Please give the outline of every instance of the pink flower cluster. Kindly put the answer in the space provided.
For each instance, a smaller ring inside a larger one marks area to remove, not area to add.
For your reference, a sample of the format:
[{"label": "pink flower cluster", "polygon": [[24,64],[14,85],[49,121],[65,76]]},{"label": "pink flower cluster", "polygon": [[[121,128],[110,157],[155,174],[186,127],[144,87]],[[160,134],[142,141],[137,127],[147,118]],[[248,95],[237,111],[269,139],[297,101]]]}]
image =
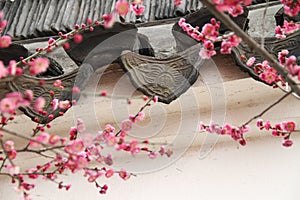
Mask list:
[{"label": "pink flower cluster", "polygon": [[284,3],[284,12],[289,15],[291,16],[295,16],[299,13],[300,9],[300,1],[296,0],[280,0],[283,5]]},{"label": "pink flower cluster", "polygon": [[289,73],[293,76],[298,76],[298,80],[300,80],[300,67],[297,63],[297,60],[295,56],[293,55],[288,57],[286,56],[290,53],[289,52],[288,50],[282,50],[282,51],[278,53],[278,59],[281,64],[288,69]]},{"label": "pink flower cluster", "polygon": [[212,121],[209,125],[205,125],[201,120],[200,124],[199,129],[200,127],[200,131],[205,131],[209,133],[215,133],[221,135],[230,135],[235,141],[239,141],[239,143],[243,146],[247,145],[246,144],[246,140],[244,138],[244,133],[248,132],[250,130],[249,126],[236,127],[228,124],[223,125],[225,126],[220,126],[217,124],[213,122]]},{"label": "pink flower cluster", "polygon": [[[51,120],[55,119],[54,118],[53,114],[49,113],[45,110],[46,106],[46,101],[43,97],[39,97],[34,100],[34,96],[32,91],[30,90],[26,90],[23,94],[19,92],[13,92],[6,94],[6,95],[0,102],[0,114],[1,112],[3,117],[5,113],[6,114],[14,115],[19,107],[21,107],[32,106],[35,111],[44,116],[46,116]],[[68,109],[77,102],[74,99],[71,103],[69,100],[61,100],[54,98],[50,103],[52,110],[53,111],[59,108],[60,109],[64,110]],[[79,92],[79,88],[75,88],[73,92]],[[54,91],[50,91],[50,96],[54,95]],[[35,121],[38,122],[38,118],[36,118]],[[2,124],[6,123],[6,119]],[[1,66],[0,64],[0,68],[1,70]]]},{"label": "pink flower cluster", "polygon": [[135,15],[139,16],[144,12],[145,8],[142,4],[143,2],[143,0],[134,0],[130,6],[129,2],[126,0],[120,0],[116,3],[115,10],[118,15],[119,15],[123,17],[128,14],[129,10],[130,12],[130,8],[131,6],[131,10],[135,13]]},{"label": "pink flower cluster", "polygon": [[136,0],[132,2],[131,9],[135,14],[136,16],[140,16],[144,13],[145,9],[145,6],[142,5],[143,1],[144,0]]},{"label": "pink flower cluster", "polygon": [[230,35],[232,36],[229,36],[225,39],[222,41],[221,46],[221,51],[220,49],[221,54],[231,54],[231,51],[232,47],[237,47],[242,40],[238,36],[234,35]]},{"label": "pink flower cluster", "polygon": [[[141,116],[138,116],[133,122],[131,119],[125,120],[121,123],[122,130],[121,128],[120,132],[120,136],[115,136],[118,134],[114,133],[115,129],[114,127],[109,124],[104,127],[104,131],[98,133],[97,137],[96,137],[98,142],[104,142],[108,146],[114,147],[118,151],[122,150],[126,152],[130,152],[133,156],[134,155],[142,151],[144,151],[148,152],[148,156],[151,158],[157,157],[155,156],[159,154],[164,155],[165,153],[168,157],[172,155],[171,150],[166,150],[162,151],[162,146],[160,151],[156,152],[152,151],[149,151],[147,147],[141,147],[138,141],[137,140],[133,140],[128,143],[125,140],[125,138],[131,129],[133,125],[133,123],[135,123],[140,120],[142,120]],[[143,144],[147,144],[147,142],[143,142]]]},{"label": "pink flower cluster", "polygon": [[3,115],[5,113],[9,114],[13,114],[15,113],[17,108],[21,106],[23,106],[25,107],[30,105],[32,98],[31,94],[33,93],[28,90],[26,93],[25,97],[19,92],[15,92],[9,93],[4,97],[6,98],[1,99],[0,104],[0,111]]},{"label": "pink flower cluster", "polygon": [[[32,137],[20,135],[21,138],[28,140],[28,145],[20,149],[16,148],[13,141],[10,140],[3,142],[5,134],[19,134],[4,129],[8,122],[13,120],[16,113],[16,109],[21,106],[32,106],[34,110],[52,120],[54,117],[52,112],[59,108],[64,110],[70,108],[75,102],[67,100],[60,100],[55,97],[54,91],[50,91],[51,102],[48,106],[45,98],[39,97],[35,99],[32,91],[28,90],[23,94],[17,92],[13,92],[6,95],[0,102],[0,112],[1,116],[0,123],[0,142],[4,146],[0,160],[3,162],[0,170],[5,168],[8,173],[2,172],[12,177],[12,183],[18,184],[16,188],[22,193],[24,199],[30,199],[28,192],[33,189],[36,185],[28,183],[26,179],[36,179],[40,177],[46,180],[50,180],[57,184],[59,189],[65,188],[66,190],[70,190],[71,184],[66,185],[59,180],[59,175],[67,171],[75,173],[79,171],[83,171],[89,182],[93,182],[99,190],[99,194],[105,194],[108,189],[107,185],[100,186],[97,181],[98,178],[103,177],[110,178],[116,173],[124,180],[128,180],[132,174],[123,169],[118,171],[104,167],[100,168],[88,168],[91,162],[110,167],[113,163],[113,158],[111,154],[105,154],[103,150],[106,147],[112,147],[118,151],[122,150],[133,155],[145,151],[151,160],[159,155],[171,156],[173,151],[162,146],[158,151],[149,150],[147,146],[148,141],[140,142],[136,140],[126,141],[128,132],[132,129],[133,124],[144,119],[145,113],[141,111],[136,115],[130,115],[128,119],[122,121],[121,126],[120,135],[116,132],[114,127],[110,125],[106,125],[104,129],[95,136],[86,133],[86,129],[84,123],[80,120],[77,121],[77,125],[70,128],[70,139],[49,132],[51,125],[47,124],[43,125],[39,124],[34,128]],[[30,58],[20,58],[20,62],[11,61],[7,67],[0,60],[0,78],[4,78],[10,76],[18,76],[23,74],[23,69],[32,75],[36,75],[45,72],[49,65],[49,59],[40,57]],[[18,154],[23,152],[36,154],[50,161],[21,171],[19,166],[13,163]],[[59,33],[59,40],[73,39],[78,43],[84,38],[77,32],[87,27],[90,31],[94,30],[89,25],[97,24],[99,26],[100,22],[93,23],[91,20],[87,20],[87,24],[75,25],[75,30],[71,33],[67,34]],[[59,45],[58,41],[50,37],[47,48],[36,48],[37,55],[41,52],[51,52],[53,48]],[[142,0],[136,0],[132,2],[132,9],[137,15],[141,15],[144,9]],[[56,80],[53,84],[56,90],[65,88],[61,80]],[[119,12],[126,10],[127,5],[125,0],[119,0],[124,5],[120,5]],[[7,46],[7,40],[4,36],[0,38],[1,47]],[[79,94],[79,88],[75,87],[72,90],[73,94]],[[152,97],[153,102],[157,102],[159,97]],[[42,86],[46,83],[42,79],[39,84]],[[69,43],[64,42],[64,48],[68,47]],[[104,91],[101,96],[106,96],[108,92]],[[53,110],[49,112],[45,110],[49,107]],[[33,121],[38,122],[38,116]],[[148,101],[146,106],[150,105],[150,101]],[[4,27],[2,20],[0,25]],[[19,68],[19,64],[24,66]]]},{"label": "pink flower cluster", "polygon": [[104,21],[104,27],[107,28],[107,29],[112,27],[115,21],[114,13],[109,13],[111,14],[104,14],[102,17],[102,18]]},{"label": "pink flower cluster", "polygon": [[221,41],[222,41],[221,46],[221,50],[219,51],[223,54],[230,54],[231,52],[231,48],[234,46],[238,46],[241,41],[241,38],[240,38],[235,35],[227,35],[219,36],[219,34],[220,22],[216,21],[216,19],[212,18],[210,23],[205,24],[202,28],[201,32],[199,32],[199,27],[194,28],[191,24],[187,23],[186,22],[184,18],[181,18],[178,23],[181,28],[190,36],[199,42],[203,42],[203,47],[200,51],[199,55],[204,59],[208,59],[217,53],[214,49],[214,42]]},{"label": "pink flower cluster", "polygon": [[[73,173],[83,171],[88,182],[94,183],[99,190],[99,194],[105,194],[109,187],[105,184],[101,186],[98,183],[99,178],[103,177],[107,178],[111,178],[114,174],[118,174],[121,179],[128,180],[132,174],[123,169],[117,171],[107,167],[113,165],[113,156],[110,154],[104,155],[103,150],[105,147],[113,147],[118,151],[122,150],[135,155],[142,151],[148,152],[148,157],[152,159],[159,155],[171,156],[173,151],[162,146],[158,151],[150,151],[147,146],[141,147],[140,145],[145,145],[149,143],[148,140],[141,142],[134,140],[126,142],[126,132],[130,131],[133,123],[130,119],[125,120],[121,123],[122,129],[122,134],[116,137],[115,128],[108,124],[95,136],[86,133],[86,128],[82,120],[78,119],[76,126],[70,129],[70,139],[46,132],[43,126],[39,126],[36,128],[40,131],[29,142],[28,149],[33,152],[40,153],[44,152],[45,148],[55,152],[55,157],[48,162],[42,165],[37,165],[22,172],[21,173],[19,167],[10,163],[5,165],[7,172],[12,175],[13,181],[18,180],[18,190],[24,193],[24,197],[29,198],[28,192],[36,186],[27,182],[25,178],[34,179],[41,177],[47,180],[51,180],[58,184],[59,189],[66,188],[64,189],[69,190],[71,186],[70,184],[66,185],[62,182],[58,180],[60,174],[69,171]],[[18,154],[13,141],[8,140],[3,144],[5,152],[11,161],[15,159]],[[90,168],[89,165],[92,162],[104,167],[98,167]],[[144,114],[141,114],[138,120],[142,120]],[[80,138],[78,138],[78,134],[80,134]],[[5,158],[1,157],[2,161]],[[51,128],[51,126],[46,127]]]},{"label": "pink flower cluster", "polygon": [[7,77],[8,75],[13,76],[21,76],[23,73],[23,69],[19,67],[17,67],[16,62],[17,61],[11,60],[8,67],[5,67],[3,62],[1,60],[0,63],[0,79],[3,78]]},{"label": "pink flower cluster", "polygon": [[9,140],[5,142],[3,146],[4,146],[4,150],[5,150],[7,154],[9,159],[12,160],[14,160],[16,158],[17,154],[17,152],[14,147],[14,142],[10,140]]},{"label": "pink flower cluster", "polygon": [[264,123],[262,119],[258,119],[260,120],[257,120],[256,126],[262,130],[264,129],[268,131],[272,131],[272,135],[278,137],[278,136],[282,136],[284,140],[281,144],[285,147],[289,147],[293,145],[293,141],[290,138],[292,132],[295,131],[296,127],[296,126],[295,122],[291,121],[284,121],[280,123],[278,123],[272,126],[269,120]]},{"label": "pink flower cluster", "polygon": [[46,144],[47,145],[56,145],[60,141],[62,146],[65,142],[65,139],[55,134],[50,134],[46,132],[42,132],[41,134],[33,138],[34,139],[30,141],[30,147],[41,147]]},{"label": "pink flower cluster", "polygon": [[281,39],[282,39],[286,38],[286,34],[287,35],[291,34],[299,30],[300,26],[300,24],[296,23],[292,22],[294,21],[287,22],[289,21],[284,20],[284,23],[282,27],[280,26],[276,26],[275,30],[276,38]]},{"label": "pink flower cluster", "polygon": [[113,12],[108,14],[104,14],[102,17],[103,21],[104,19],[104,24],[103,24],[105,28],[111,28],[115,22],[115,13],[118,14],[119,16],[124,17],[131,11],[129,10],[133,11],[136,16],[141,16],[145,10],[145,6],[142,5],[143,1],[144,0],[134,0],[131,4],[126,0],[118,0],[116,3],[115,8],[115,12],[116,13]]},{"label": "pink flower cluster", "polygon": [[251,4],[252,2],[252,0],[212,0],[212,1],[216,6],[217,9],[221,12],[227,12],[233,16],[233,17],[237,17],[238,15],[243,14],[243,5],[247,6]]},{"label": "pink flower cluster", "polygon": [[278,75],[276,69],[270,66],[268,61],[263,61],[262,63],[258,63],[254,65],[255,59],[256,58],[252,57],[250,58],[249,58],[247,62],[246,61],[247,66],[252,67],[253,65],[253,69],[255,73],[259,75],[259,78],[269,84],[275,86],[273,87],[277,87],[277,83],[280,82],[284,85],[281,75]]},{"label": "pink flower cluster", "polygon": [[0,9],[0,48],[6,48],[10,46],[11,42],[12,41],[10,36],[6,35],[7,36],[1,36],[2,30],[6,27],[7,23],[7,21],[3,19],[3,13]]}]

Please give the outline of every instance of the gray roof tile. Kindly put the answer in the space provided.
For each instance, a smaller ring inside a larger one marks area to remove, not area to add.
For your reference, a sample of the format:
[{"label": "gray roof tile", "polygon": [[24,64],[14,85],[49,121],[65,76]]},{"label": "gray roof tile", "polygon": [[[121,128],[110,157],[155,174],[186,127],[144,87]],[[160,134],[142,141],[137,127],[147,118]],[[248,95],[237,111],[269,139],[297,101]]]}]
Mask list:
[{"label": "gray roof tile", "polygon": [[[5,18],[8,20],[8,26],[4,30],[4,34],[9,34],[15,39],[29,38],[55,34],[59,31],[65,32],[72,29],[75,24],[80,24],[85,22],[88,17],[94,20],[101,19],[102,14],[107,14],[113,11],[117,0],[17,0],[13,1],[7,0],[0,0],[0,9],[3,10]],[[174,0],[144,0],[145,10],[143,16],[139,18],[139,22],[152,22],[158,20],[176,17],[176,15],[181,15],[198,10],[201,6],[200,0],[183,0],[181,5],[178,7],[174,7]],[[137,18],[132,12],[125,17],[125,22],[136,22]]]}]

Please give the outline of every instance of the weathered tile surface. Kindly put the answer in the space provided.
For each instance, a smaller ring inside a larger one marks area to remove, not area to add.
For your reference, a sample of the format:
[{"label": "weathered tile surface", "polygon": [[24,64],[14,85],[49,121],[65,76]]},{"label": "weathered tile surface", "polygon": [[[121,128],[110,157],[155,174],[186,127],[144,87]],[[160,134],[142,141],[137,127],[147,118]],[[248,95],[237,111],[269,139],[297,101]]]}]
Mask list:
[{"label": "weathered tile surface", "polygon": [[[7,0],[0,0],[0,9],[3,10],[5,18],[8,20],[9,26],[4,30],[4,34],[8,34],[17,39],[28,38],[51,35],[60,31],[64,32],[70,30],[76,23],[80,24],[86,21],[87,17],[94,20],[101,19],[102,15],[113,11],[116,1],[117,0],[47,0],[49,1],[41,0],[17,0],[13,1]],[[149,22],[161,19],[172,18],[179,14],[182,15],[195,10],[200,6],[199,0],[184,0],[182,5],[178,8],[174,8],[174,0],[146,0],[142,3],[147,7],[142,18],[138,18],[132,13],[128,14],[125,18],[125,22],[136,22],[137,18],[140,22]]]}]

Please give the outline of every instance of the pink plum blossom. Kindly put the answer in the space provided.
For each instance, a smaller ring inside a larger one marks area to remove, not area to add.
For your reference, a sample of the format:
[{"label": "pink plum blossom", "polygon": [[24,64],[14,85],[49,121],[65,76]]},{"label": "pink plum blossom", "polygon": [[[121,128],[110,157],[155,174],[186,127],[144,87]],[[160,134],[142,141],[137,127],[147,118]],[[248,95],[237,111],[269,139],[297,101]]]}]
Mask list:
[{"label": "pink plum blossom", "polygon": [[212,2],[215,4],[217,9],[222,12],[226,12],[230,13],[233,17],[235,17],[243,13],[243,9],[242,5],[248,6],[249,5],[252,3],[252,0],[245,0],[247,1],[239,0],[213,0]]},{"label": "pink plum blossom", "polygon": [[42,111],[46,104],[46,100],[42,97],[38,97],[35,101],[34,106],[34,110],[38,112],[41,111]]},{"label": "pink plum blossom", "polygon": [[53,111],[57,109],[59,105],[59,100],[55,98],[56,99],[53,99],[51,103],[51,107]]},{"label": "pink plum blossom", "polygon": [[109,13],[111,14],[104,14],[102,17],[104,21],[104,27],[107,28],[111,28],[113,25],[115,21],[115,18],[113,13]]},{"label": "pink plum blossom", "polygon": [[110,169],[108,170],[107,170],[105,174],[106,178],[109,178],[113,176],[114,174],[114,170]]},{"label": "pink plum blossom", "polygon": [[124,180],[128,180],[130,178],[131,174],[126,171],[127,170],[121,169],[119,172],[119,176]]},{"label": "pink plum blossom", "polygon": [[110,124],[106,124],[104,128],[104,131],[110,133],[114,132],[115,128],[111,125]]},{"label": "pink plum blossom", "polygon": [[246,65],[250,67],[251,66],[253,66],[256,59],[255,57],[250,57],[246,63]]},{"label": "pink plum blossom", "polygon": [[200,57],[204,59],[208,59],[215,55],[216,55],[216,51],[214,50],[201,49],[199,53]]},{"label": "pink plum blossom", "polygon": [[70,138],[69,138],[71,141],[76,139],[77,137],[77,132],[78,134],[77,129],[76,127],[71,127],[69,133]]},{"label": "pink plum blossom", "polygon": [[126,0],[121,0],[117,1],[117,2],[115,6],[115,9],[118,14],[123,17],[129,12],[130,6],[129,2]]},{"label": "pink plum blossom", "polygon": [[136,5],[132,5],[131,7],[133,11],[135,14],[135,15],[140,16],[142,15],[145,9],[145,6],[137,4]]},{"label": "pink plum blossom", "polygon": [[158,102],[158,96],[154,96],[153,98],[153,102],[156,103]]},{"label": "pink plum blossom", "polygon": [[285,36],[293,33],[298,30],[299,30],[300,26],[300,24],[294,23],[293,21],[289,21],[289,22],[285,20],[284,19],[284,23],[282,27],[278,26],[275,28],[275,32],[276,36],[278,39],[283,39],[287,37]]},{"label": "pink plum blossom", "polygon": [[271,84],[275,82],[277,74],[276,74],[272,72],[264,72],[265,73],[261,73],[259,76],[260,79],[265,81],[266,83]]},{"label": "pink plum blossom", "polygon": [[0,34],[5,27],[6,27],[7,23],[7,21],[3,19],[3,13],[1,9],[0,12]]},{"label": "pink plum blossom", "polygon": [[182,4],[182,0],[175,0],[174,3],[174,4],[176,7]]},{"label": "pink plum blossom", "polygon": [[36,75],[46,71],[49,66],[49,60],[46,58],[38,58],[34,59],[35,60],[29,62],[30,69],[29,70],[31,75]]},{"label": "pink plum blossom", "polygon": [[17,68],[16,65],[16,61],[14,60],[10,60],[9,65],[8,69],[7,67],[8,71],[9,74],[14,76],[15,75],[16,75]]},{"label": "pink plum blossom", "polygon": [[285,140],[284,140],[282,144],[284,147],[291,147],[293,145],[293,141],[289,139]]},{"label": "pink plum blossom", "polygon": [[33,93],[33,91],[31,90],[26,90],[25,93],[25,99],[29,100],[27,101],[32,101],[34,96]]},{"label": "pink plum blossom", "polygon": [[129,145],[130,149],[129,147],[129,151],[130,151],[132,155],[134,155],[140,152],[141,149],[138,145],[138,141],[136,140],[132,140]]},{"label": "pink plum blossom", "polygon": [[222,41],[221,46],[221,51],[220,49],[221,54],[230,54],[231,52],[231,44],[226,41]]},{"label": "pink plum blossom", "polygon": [[79,94],[80,93],[80,89],[76,86],[75,85],[72,89],[72,93],[75,94]]},{"label": "pink plum blossom", "polygon": [[300,2],[295,0],[280,0],[283,5],[284,3],[284,11],[287,15],[291,16],[295,16],[299,13],[300,9]]},{"label": "pink plum blossom", "polygon": [[66,147],[66,151],[69,153],[76,154],[82,152],[84,149],[84,143],[82,139],[76,139],[78,140],[74,140],[71,144]]},{"label": "pink plum blossom", "polygon": [[77,132],[81,134],[85,132],[86,131],[86,127],[84,123],[81,119],[77,119]]},{"label": "pink plum blossom", "polygon": [[8,70],[7,69],[4,65],[2,61],[0,61],[0,79],[6,77],[8,74]]},{"label": "pink plum blossom", "polygon": [[62,86],[62,81],[60,80],[55,80],[55,82],[53,84],[54,87],[58,88]]},{"label": "pink plum blossom", "polygon": [[63,110],[70,108],[71,106],[70,101],[69,100],[65,100],[63,101],[59,101],[59,105],[57,106],[61,109],[65,109]]},{"label": "pink plum blossom", "polygon": [[80,34],[76,34],[74,37],[74,42],[78,44],[82,42],[83,38],[84,37]]},{"label": "pink plum blossom", "polygon": [[45,132],[44,132],[39,135],[35,137],[34,136],[35,141],[31,140],[30,143],[30,147],[39,147],[43,146],[39,143],[42,143],[47,144],[49,140],[50,136],[49,133]]},{"label": "pink plum blossom", "polygon": [[14,141],[10,140],[9,140],[4,143],[4,147],[5,151],[10,151],[14,149]]},{"label": "pink plum blossom", "polygon": [[297,64],[296,59],[297,58],[293,55],[291,56],[287,58],[286,57],[285,64],[285,65],[289,71],[292,76],[293,76],[297,75],[300,69],[300,68]]},{"label": "pink plum blossom", "polygon": [[3,98],[0,102],[0,111],[3,113],[7,113],[12,114],[15,110],[17,107],[16,103],[13,102],[13,100],[12,102],[10,98]]},{"label": "pink plum blossom", "polygon": [[50,145],[54,145],[58,143],[60,140],[61,139],[60,136],[53,134],[54,135],[50,135],[48,142]]},{"label": "pink plum blossom", "polygon": [[139,112],[135,119],[138,121],[143,121],[145,117],[145,113],[142,111],[140,112]]},{"label": "pink plum blossom", "polygon": [[1,37],[0,35],[0,48],[5,48],[9,47],[12,41],[10,36],[3,36]]},{"label": "pink plum blossom", "polygon": [[148,157],[151,159],[155,159],[159,153],[158,152],[150,151],[152,152],[148,152]]},{"label": "pink plum blossom", "polygon": [[20,167],[16,165],[8,164],[7,163],[5,167],[7,171],[10,175],[13,175],[21,173],[20,172]]},{"label": "pink plum blossom", "polygon": [[212,40],[216,40],[216,39],[218,35],[218,30],[215,25],[209,23],[205,24],[202,28],[202,29],[201,33],[207,37],[208,38]]},{"label": "pink plum blossom", "polygon": [[283,128],[285,131],[289,132],[293,132],[294,131],[296,126],[295,123],[296,122],[290,121],[288,122],[282,122]]},{"label": "pink plum blossom", "polygon": [[121,128],[122,126],[122,131],[130,131],[132,128],[132,121],[128,119],[123,121],[122,120]]}]

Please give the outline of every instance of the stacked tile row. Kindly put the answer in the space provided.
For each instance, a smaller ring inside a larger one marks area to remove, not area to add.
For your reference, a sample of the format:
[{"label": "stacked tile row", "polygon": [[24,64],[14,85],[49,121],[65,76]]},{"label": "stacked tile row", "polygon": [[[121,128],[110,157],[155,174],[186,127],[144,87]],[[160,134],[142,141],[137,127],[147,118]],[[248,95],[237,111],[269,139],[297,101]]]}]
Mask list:
[{"label": "stacked tile row", "polygon": [[[71,30],[75,24],[80,24],[85,22],[87,18],[95,20],[101,19],[102,14],[111,13],[114,9],[117,0],[13,0],[15,1],[7,0],[0,0],[0,10],[2,10],[5,18],[8,22],[8,26],[4,29],[3,33],[11,36],[16,39],[20,39],[38,37],[53,35],[60,31],[65,32]],[[125,22],[151,22],[157,20],[171,18],[197,10],[201,6],[198,0],[183,0],[183,3],[178,7],[174,7],[174,0],[144,0],[145,11],[142,17],[137,18],[132,12],[125,17]]]}]

